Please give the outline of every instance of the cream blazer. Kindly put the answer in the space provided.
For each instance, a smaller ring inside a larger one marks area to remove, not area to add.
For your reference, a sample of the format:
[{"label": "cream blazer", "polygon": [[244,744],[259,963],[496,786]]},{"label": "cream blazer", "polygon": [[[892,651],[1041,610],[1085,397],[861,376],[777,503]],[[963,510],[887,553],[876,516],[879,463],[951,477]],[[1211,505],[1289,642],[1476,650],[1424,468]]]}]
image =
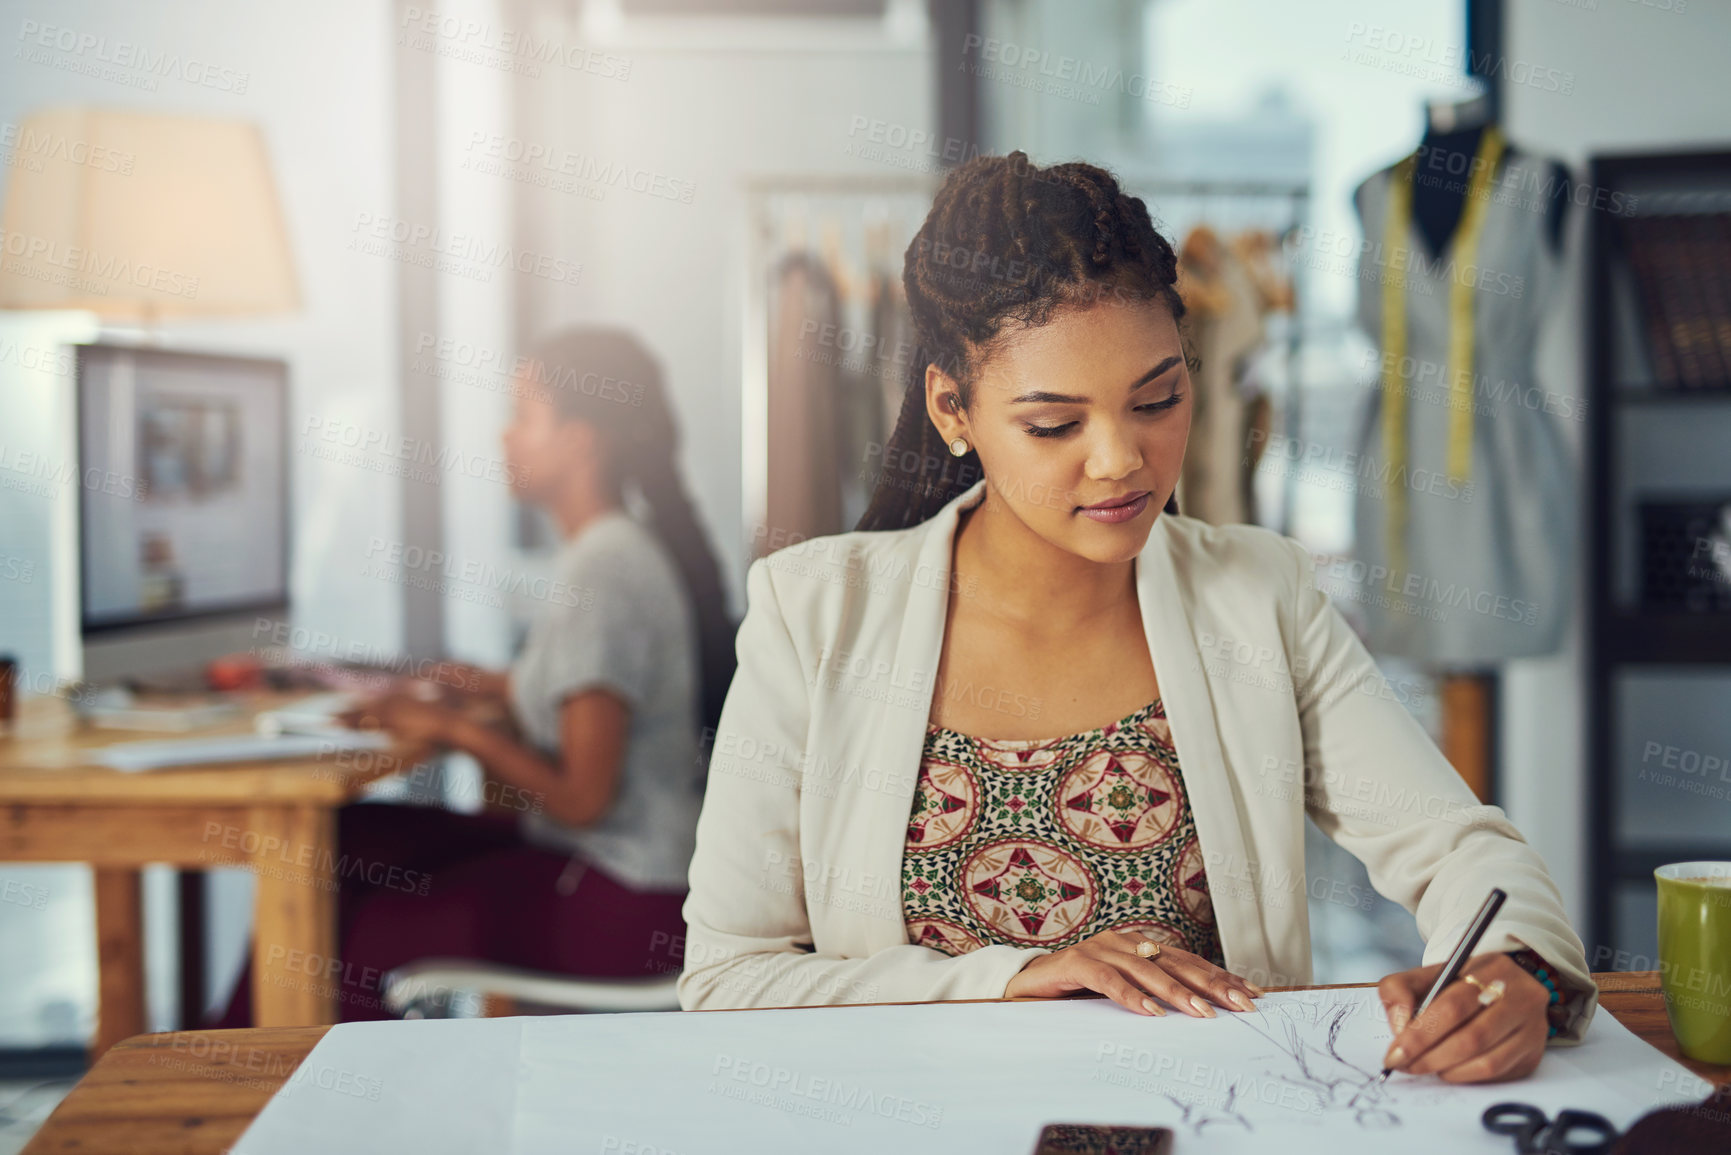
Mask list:
[{"label": "cream blazer", "polygon": [[[1377,892],[1415,913],[1427,964],[1445,959],[1493,885],[1509,893],[1479,950],[1534,949],[1572,983],[1593,991],[1583,951],[1544,864],[1498,807],[1479,805],[1315,582],[1311,558],[1300,544],[1265,530],[1161,514],[1133,566],[1143,625],[1193,813],[1227,968],[1261,986],[1310,982],[1309,896],[1346,900],[1344,883],[1305,876],[1305,817],[1362,861]],[[683,912],[688,926],[678,993],[684,1009],[995,998],[1040,948],[998,944],[955,957],[907,942],[899,875],[947,615],[953,537],[960,513],[983,499],[983,479],[918,526],[887,532],[852,532],[804,541],[752,562],[747,577],[748,609],[737,636],[738,666],[717,729]],[[1000,686],[945,687],[1012,714],[1034,706]],[[1596,989],[1558,1041],[1578,1041],[1596,1004]]]}]

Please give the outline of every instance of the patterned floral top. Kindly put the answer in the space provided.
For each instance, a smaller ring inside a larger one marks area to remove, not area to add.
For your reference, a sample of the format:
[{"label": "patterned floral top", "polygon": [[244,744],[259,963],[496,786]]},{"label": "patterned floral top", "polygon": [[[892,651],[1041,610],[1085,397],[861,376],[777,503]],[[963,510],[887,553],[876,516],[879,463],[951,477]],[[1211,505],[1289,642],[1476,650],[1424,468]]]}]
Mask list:
[{"label": "patterned floral top", "polygon": [[928,724],[902,864],[903,908],[909,942],[956,956],[994,943],[1061,949],[1108,928],[1135,929],[1224,965],[1200,849],[1164,707],[1158,699],[1117,722],[1068,737],[1040,740],[997,740],[973,737]]}]

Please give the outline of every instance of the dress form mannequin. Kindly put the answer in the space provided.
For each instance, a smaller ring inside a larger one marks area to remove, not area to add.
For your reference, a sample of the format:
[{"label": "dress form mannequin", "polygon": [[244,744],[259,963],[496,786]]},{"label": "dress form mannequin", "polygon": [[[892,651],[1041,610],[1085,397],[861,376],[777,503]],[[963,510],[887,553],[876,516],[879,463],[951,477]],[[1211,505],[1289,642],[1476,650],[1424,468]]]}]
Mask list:
[{"label": "dress form mannequin", "polygon": [[[1412,216],[1432,258],[1439,256],[1458,227],[1465,204],[1465,183],[1446,179],[1453,157],[1471,158],[1477,152],[1485,127],[1491,123],[1489,97],[1482,96],[1461,102],[1434,101],[1427,106],[1427,127],[1419,147],[1420,162],[1412,196]],[[1560,251],[1562,228],[1569,203],[1567,171],[1561,164],[1550,160],[1546,187],[1549,191],[1545,212],[1546,240],[1553,254]],[[1519,155],[1519,150],[1509,145],[1508,155]],[[1443,174],[1445,179],[1425,179],[1436,174]]]},{"label": "dress form mannequin", "polygon": [[[1365,180],[1355,198],[1372,250],[1361,262],[1359,323],[1384,349],[1382,380],[1360,439],[1365,457],[1399,474],[1382,487],[1361,487],[1355,502],[1360,559],[1392,575],[1365,603],[1368,639],[1374,651],[1417,659],[1443,672],[1444,751],[1482,798],[1489,795],[1494,677],[1486,673],[1507,659],[1553,652],[1561,642],[1572,552],[1568,457],[1554,407],[1531,402],[1550,396],[1535,387],[1531,349],[1553,282],[1569,183],[1562,167],[1486,138],[1492,127],[1487,100],[1431,105],[1424,137],[1412,157]],[[1384,313],[1395,302],[1403,310],[1398,331],[1389,329]],[[1470,376],[1460,376],[1455,360],[1470,358]],[[1411,219],[1402,232],[1403,196]]]}]

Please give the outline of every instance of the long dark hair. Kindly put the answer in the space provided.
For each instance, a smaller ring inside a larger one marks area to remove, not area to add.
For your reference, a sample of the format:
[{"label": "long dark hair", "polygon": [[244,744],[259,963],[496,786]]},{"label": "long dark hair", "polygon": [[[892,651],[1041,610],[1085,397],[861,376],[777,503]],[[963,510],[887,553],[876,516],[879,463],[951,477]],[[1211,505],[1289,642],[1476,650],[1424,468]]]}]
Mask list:
[{"label": "long dark hair", "polygon": [[676,462],[679,438],[657,360],[639,340],[621,328],[572,325],[538,340],[529,353],[524,373],[535,387],[545,390],[561,418],[576,419],[594,426],[608,448],[604,481],[616,501],[622,499],[625,485],[633,485],[650,510],[650,526],[675,562],[693,606],[699,646],[700,725],[713,734],[735,666],[735,625],[727,612],[718,563],[680,477]]},{"label": "long dark hair", "polygon": [[1037,166],[1019,149],[1005,157],[977,156],[952,171],[941,185],[927,218],[905,252],[903,282],[914,329],[914,349],[898,419],[887,444],[871,502],[856,529],[893,531],[921,523],[984,475],[975,449],[954,458],[927,413],[924,375],[933,364],[957,380],[961,408],[970,406],[972,375],[1006,329],[1042,326],[1060,309],[1109,298],[1122,302],[1160,300],[1180,322],[1185,309],[1176,289],[1177,259],[1172,246],[1155,228],[1143,200],[1125,193],[1110,172],[1084,162]]}]

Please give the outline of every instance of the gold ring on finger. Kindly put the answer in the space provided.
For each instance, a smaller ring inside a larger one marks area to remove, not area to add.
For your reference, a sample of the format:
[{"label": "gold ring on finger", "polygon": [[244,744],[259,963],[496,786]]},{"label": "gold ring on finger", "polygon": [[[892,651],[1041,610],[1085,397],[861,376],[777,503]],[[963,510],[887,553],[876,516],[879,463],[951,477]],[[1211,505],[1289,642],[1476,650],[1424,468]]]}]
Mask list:
[{"label": "gold ring on finger", "polygon": [[1461,980],[1473,986],[1482,992],[1486,989],[1485,984],[1475,976],[1469,973],[1461,976]]},{"label": "gold ring on finger", "polygon": [[1154,959],[1161,953],[1161,944],[1145,939],[1135,947],[1135,953],[1140,957],[1146,959]]},{"label": "gold ring on finger", "polygon": [[1484,987],[1478,999],[1481,1006],[1488,1007],[1499,1001],[1504,995],[1506,989],[1505,984],[1500,978],[1492,981]]}]

